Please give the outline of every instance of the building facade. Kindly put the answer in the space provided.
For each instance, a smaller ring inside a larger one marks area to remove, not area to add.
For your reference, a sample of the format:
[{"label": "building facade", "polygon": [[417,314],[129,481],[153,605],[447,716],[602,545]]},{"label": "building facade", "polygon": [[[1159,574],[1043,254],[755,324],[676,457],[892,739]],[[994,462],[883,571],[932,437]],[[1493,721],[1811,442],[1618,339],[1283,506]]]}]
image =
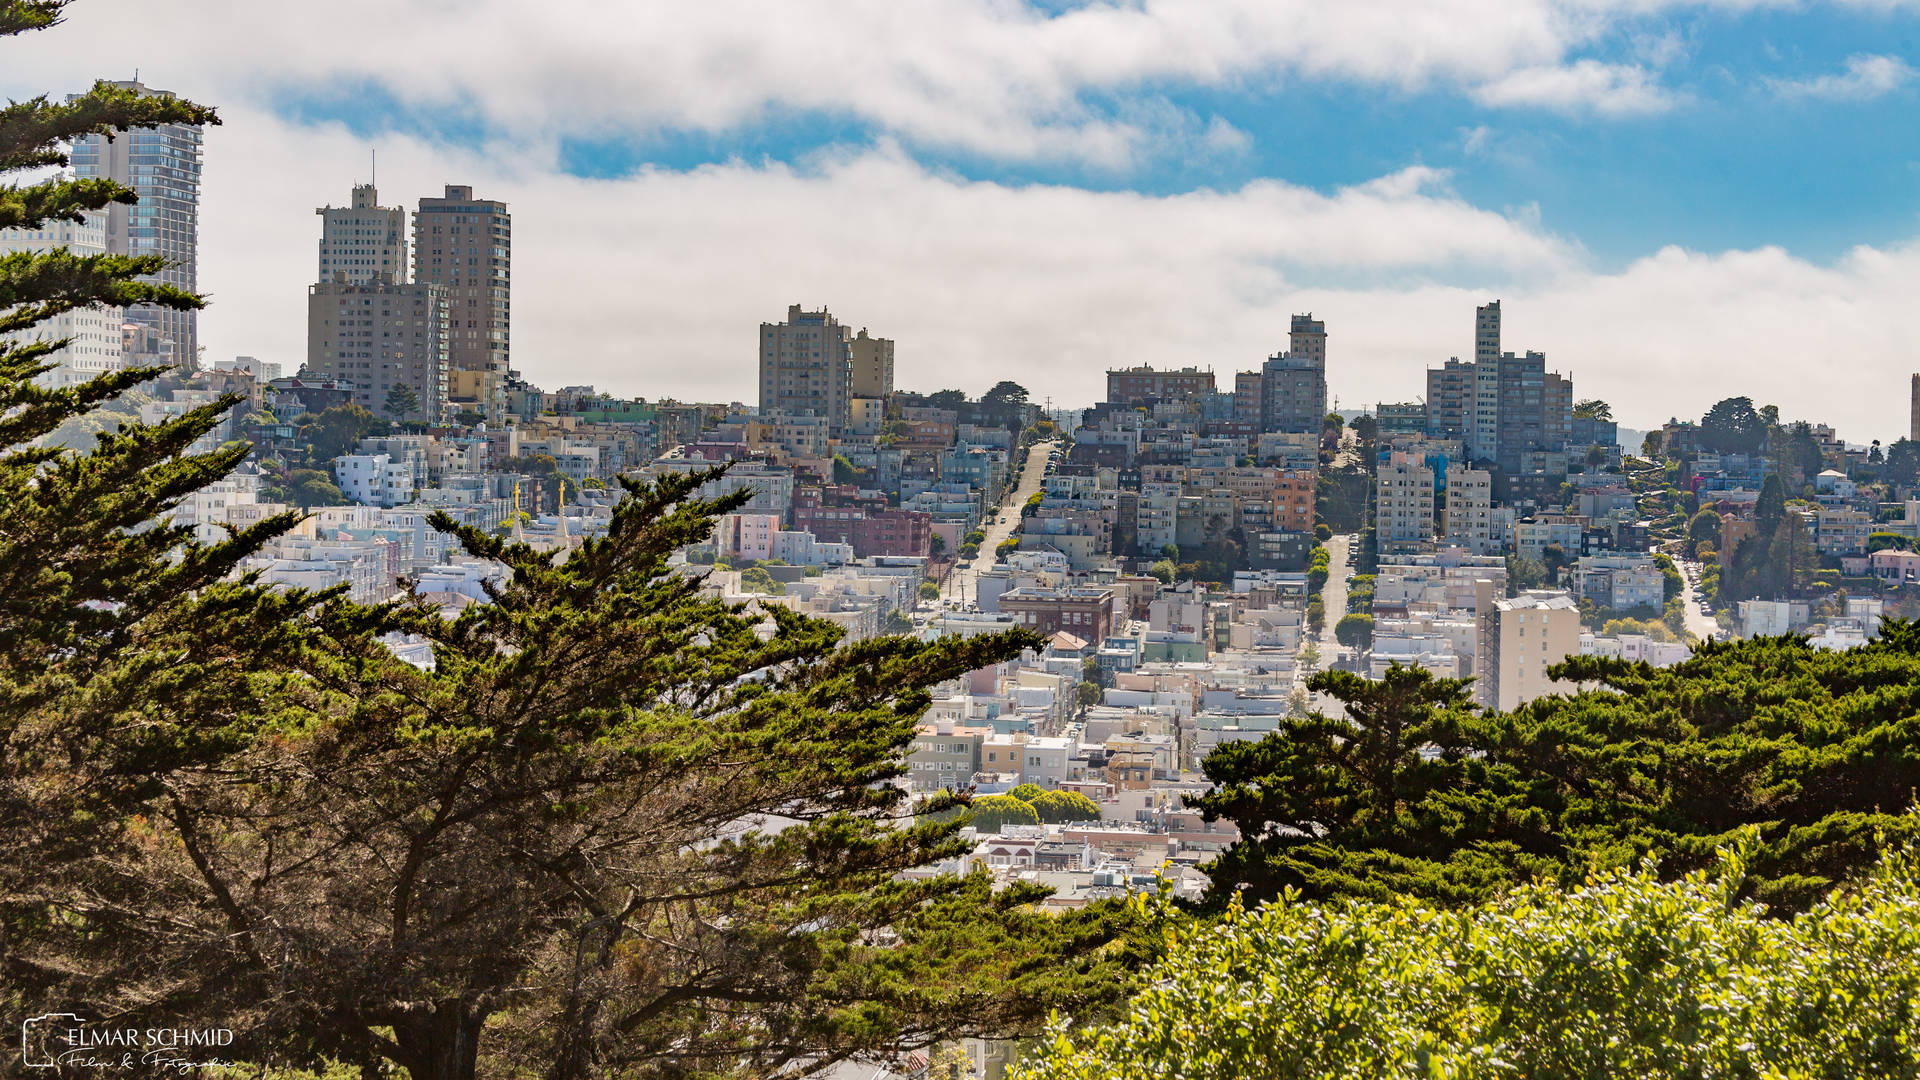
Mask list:
[{"label": "building facade", "polygon": [[[110,139],[101,134],[76,138],[69,158],[77,179],[108,179],[133,190],[138,198],[134,205],[114,203],[106,207],[104,244],[107,254],[163,257],[168,265],[149,280],[197,292],[198,210],[202,163],[202,132],[196,125],[172,124],[126,131]],[[173,364],[192,371],[198,361],[197,312],[137,304],[124,310],[126,321],[148,327],[169,344]],[[172,92],[150,88],[136,80],[112,81],[109,85],[149,97],[173,98]]]},{"label": "building facade", "polygon": [[1140,404],[1163,401],[1199,401],[1216,390],[1213,371],[1193,368],[1157,370],[1147,364],[1138,367],[1108,370],[1106,374],[1107,383],[1106,402],[1114,404]]},{"label": "building facade", "polygon": [[1549,679],[1545,669],[1580,650],[1581,625],[1577,603],[1562,591],[1528,590],[1512,598],[1492,599],[1492,582],[1481,582],[1483,600],[1478,606],[1478,654],[1474,665],[1476,698],[1482,706],[1507,712],[1528,701],[1553,693],[1571,693],[1577,689],[1576,684]]},{"label": "building facade", "polygon": [[1457,463],[1448,465],[1445,476],[1445,491],[1444,528],[1446,541],[1480,555],[1497,553],[1504,547],[1505,537],[1496,533],[1492,523],[1492,493],[1491,474],[1483,470],[1476,470]]},{"label": "building facade", "polygon": [[1260,428],[1261,432],[1320,433],[1327,410],[1326,335],[1324,322],[1315,319],[1309,314],[1292,316],[1289,350],[1269,358],[1261,367],[1261,401]]},{"label": "building facade", "polygon": [[789,306],[786,322],[760,324],[760,410],[763,415],[778,411],[800,414],[808,412],[827,418],[830,433],[837,438],[850,427],[854,379],[853,347],[847,330],[825,308],[808,312],[797,304]]},{"label": "building facade", "polygon": [[457,410],[474,410],[491,419],[507,415],[506,389],[510,356],[511,285],[511,219],[504,202],[476,198],[470,186],[447,185],[442,198],[421,198],[415,218],[414,282],[444,286],[448,313],[450,372],[449,402]]},{"label": "building facade", "polygon": [[1382,555],[1419,553],[1431,547],[1434,536],[1435,484],[1433,469],[1425,465],[1402,461],[1383,466],[1377,472],[1376,523],[1379,550]]},{"label": "building facade", "polygon": [[409,279],[407,236],[407,211],[402,207],[379,207],[377,190],[371,183],[354,186],[348,207],[324,206],[314,211],[324,220],[319,244],[317,282],[345,281],[355,284],[375,283],[383,279],[400,284]]},{"label": "building facade", "polygon": [[[352,403],[389,419],[440,423],[449,412],[452,365],[449,303],[445,287],[435,284],[377,282],[363,285],[337,281],[313,285],[309,290],[307,374],[323,378],[345,380],[353,385]],[[398,416],[389,406],[389,396],[397,386],[412,391],[416,408]]]},{"label": "building facade", "polygon": [[849,340],[852,363],[852,395],[859,397],[884,399],[893,393],[895,386],[895,342],[891,339],[873,337],[863,328]]},{"label": "building facade", "polygon": [[[123,309],[87,306],[67,311],[11,337],[17,341],[68,339],[66,345],[45,358],[56,366],[36,381],[56,388],[76,385],[125,366],[126,353],[123,332]],[[49,221],[31,229],[0,229],[0,256],[25,253],[42,254],[63,247],[78,256],[106,255],[106,214],[89,211],[82,222]],[[171,358],[163,353],[162,364]]]}]

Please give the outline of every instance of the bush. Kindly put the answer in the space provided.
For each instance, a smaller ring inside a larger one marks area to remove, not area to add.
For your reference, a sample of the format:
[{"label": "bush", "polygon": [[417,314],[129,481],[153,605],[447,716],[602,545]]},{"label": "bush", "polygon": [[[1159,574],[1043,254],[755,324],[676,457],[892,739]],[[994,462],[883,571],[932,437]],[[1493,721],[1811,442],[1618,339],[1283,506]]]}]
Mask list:
[{"label": "bush", "polygon": [[940,587],[932,581],[923,581],[918,588],[918,597],[923,600],[937,600],[940,596]]},{"label": "bush", "polygon": [[1043,792],[1029,802],[1042,823],[1059,824],[1082,821],[1099,821],[1101,816],[1099,805],[1081,793],[1056,790]]},{"label": "bush", "polygon": [[1332,528],[1327,524],[1322,522],[1315,525],[1314,529],[1314,533],[1317,540],[1323,543],[1331,539],[1334,534]]},{"label": "bush", "polygon": [[1034,799],[1046,793],[1047,789],[1032,783],[1021,783],[1005,794],[1011,797],[1031,804]]},{"label": "bush", "polygon": [[970,824],[982,833],[996,832],[1007,825],[1040,825],[1040,819],[1034,807],[1025,801],[1006,795],[993,795],[974,799],[970,805]]},{"label": "bush", "polygon": [[1920,1003],[1920,876],[1910,853],[1888,858],[1864,887],[1784,922],[1740,900],[1743,850],[1722,852],[1718,869],[1662,884],[1651,869],[1605,871],[1577,891],[1528,886],[1462,911],[1444,912],[1410,902],[1312,904],[1284,899],[1250,914],[1235,903],[1222,921],[1180,921],[1162,900],[1148,906],[1168,921],[1167,950],[1141,981],[1145,988],[1115,1025],[1074,1033],[1059,1028],[1044,1052],[1012,1073],[1019,1080],[1117,1080],[1140,1076],[1234,1080],[1273,1077],[1456,1077],[1913,1076],[1915,1017]]},{"label": "bush", "polygon": [[1151,564],[1148,573],[1159,580],[1164,585],[1169,585],[1173,583],[1177,574],[1177,567],[1172,561],[1165,559],[1160,559]]}]

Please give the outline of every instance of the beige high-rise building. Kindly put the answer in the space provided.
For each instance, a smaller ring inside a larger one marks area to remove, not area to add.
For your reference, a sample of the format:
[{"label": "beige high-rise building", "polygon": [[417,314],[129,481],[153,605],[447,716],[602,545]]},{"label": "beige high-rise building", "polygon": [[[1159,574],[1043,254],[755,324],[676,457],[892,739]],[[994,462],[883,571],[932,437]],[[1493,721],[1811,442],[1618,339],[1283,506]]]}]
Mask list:
[{"label": "beige high-rise building", "polygon": [[[439,423],[446,417],[450,393],[449,312],[445,287],[436,284],[377,282],[364,284],[336,281],[312,285],[309,295],[309,330],[306,370],[312,374],[343,379],[355,385],[354,403],[383,418]],[[388,396],[396,385],[411,389],[418,407],[401,416],[389,408]]]},{"label": "beige high-rise building", "polygon": [[777,412],[800,414],[809,412],[827,419],[831,436],[839,437],[850,424],[854,380],[852,343],[846,329],[826,309],[806,311],[798,304],[791,305],[785,322],[760,324],[760,412],[765,417]]},{"label": "beige high-rise building", "polygon": [[1512,598],[1495,599],[1492,581],[1477,582],[1478,639],[1474,670],[1476,674],[1475,697],[1482,706],[1508,712],[1526,702],[1550,694],[1575,692],[1578,684],[1549,679],[1546,668],[1579,651],[1580,619],[1577,603],[1566,593],[1558,590],[1528,590]]},{"label": "beige high-rise building", "polygon": [[448,185],[442,198],[421,198],[415,218],[414,247],[415,282],[445,286],[447,304],[451,366],[450,401],[455,410],[473,409],[492,419],[506,414],[505,392],[510,358],[511,223],[505,202],[477,199],[470,186]]},{"label": "beige high-rise building", "polygon": [[1476,554],[1495,554],[1502,546],[1501,538],[1496,536],[1492,526],[1491,473],[1455,463],[1448,466],[1445,479],[1445,500],[1444,519],[1445,539],[1450,544],[1465,548]]},{"label": "beige high-rise building", "polygon": [[373,283],[384,278],[396,284],[408,281],[407,212],[403,207],[379,207],[377,189],[371,184],[353,186],[350,205],[342,207],[325,206],[314,211],[324,219],[319,247],[317,283],[343,280],[356,284]]},{"label": "beige high-rise building", "polygon": [[895,385],[894,344],[892,339],[871,337],[864,327],[850,339],[852,366],[852,392],[854,396],[870,398],[885,398],[893,392]]},{"label": "beige high-rise building", "polygon": [[1910,440],[1920,443],[1920,372],[1912,375],[1911,384],[1910,421]]}]

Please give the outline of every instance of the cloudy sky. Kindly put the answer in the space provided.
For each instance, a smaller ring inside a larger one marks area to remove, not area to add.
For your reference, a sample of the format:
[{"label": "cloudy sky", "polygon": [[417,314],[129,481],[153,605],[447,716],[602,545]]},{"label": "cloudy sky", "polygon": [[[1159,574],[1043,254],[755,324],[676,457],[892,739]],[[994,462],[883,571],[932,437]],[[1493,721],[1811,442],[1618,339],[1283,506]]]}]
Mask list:
[{"label": "cloudy sky", "polygon": [[1094,400],[1104,367],[1128,362],[1246,369],[1283,344],[1289,313],[1311,311],[1329,324],[1329,384],[1343,407],[1416,398],[1424,367],[1470,351],[1473,304],[1503,298],[1509,349],[1539,349],[1632,427],[1699,413],[1717,397],[1742,392],[1863,441],[1905,434],[1908,374],[1920,368],[1920,0],[1144,0],[1089,3],[1006,0],[335,0],[320,7],[248,0],[77,0],[65,26],[0,45],[0,94],[16,98],[130,76],[220,107],[225,122],[206,139],[201,276],[215,303],[201,319],[209,359],[247,353],[297,367],[304,350],[304,287],[313,279],[319,204],[344,202],[377,146],[382,202],[408,204],[453,182],[509,202],[514,218],[514,366],[541,385],[588,383],[623,394],[729,400],[752,394],[756,327],[798,301],[896,339],[902,387],[978,391],[1007,376],[1064,405]]}]

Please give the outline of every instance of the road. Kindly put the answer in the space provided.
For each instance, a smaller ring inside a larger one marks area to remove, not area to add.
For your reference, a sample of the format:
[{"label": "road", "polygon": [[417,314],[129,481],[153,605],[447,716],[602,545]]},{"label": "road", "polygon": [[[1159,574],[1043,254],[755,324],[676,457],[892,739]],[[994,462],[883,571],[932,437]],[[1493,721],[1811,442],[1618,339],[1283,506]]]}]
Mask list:
[{"label": "road", "polygon": [[1700,596],[1696,589],[1700,566],[1696,562],[1676,560],[1676,565],[1681,571],[1685,587],[1682,598],[1685,630],[1702,641],[1712,640],[1721,628],[1715,617],[1702,614],[1699,606]]},{"label": "road", "polygon": [[[1348,589],[1347,582],[1352,573],[1349,555],[1354,536],[1350,534],[1340,534],[1329,539],[1324,545],[1329,554],[1329,576],[1321,594],[1324,611],[1318,650],[1320,656],[1318,670],[1331,670],[1348,650],[1338,644],[1334,634],[1334,627],[1345,612]],[[1342,706],[1335,700],[1323,695],[1313,695],[1312,707],[1330,715],[1341,715]],[[1302,682],[1308,673],[1300,669],[1299,677]]]},{"label": "road", "polygon": [[977,594],[977,576],[998,561],[995,551],[998,544],[1012,536],[1020,521],[1020,509],[1029,497],[1040,490],[1044,482],[1049,453],[1060,445],[1057,439],[1035,443],[1029,448],[1023,473],[1018,488],[1002,500],[1000,514],[985,524],[986,537],[970,567],[956,567],[948,576],[942,589],[940,607],[950,600],[965,608]]}]

